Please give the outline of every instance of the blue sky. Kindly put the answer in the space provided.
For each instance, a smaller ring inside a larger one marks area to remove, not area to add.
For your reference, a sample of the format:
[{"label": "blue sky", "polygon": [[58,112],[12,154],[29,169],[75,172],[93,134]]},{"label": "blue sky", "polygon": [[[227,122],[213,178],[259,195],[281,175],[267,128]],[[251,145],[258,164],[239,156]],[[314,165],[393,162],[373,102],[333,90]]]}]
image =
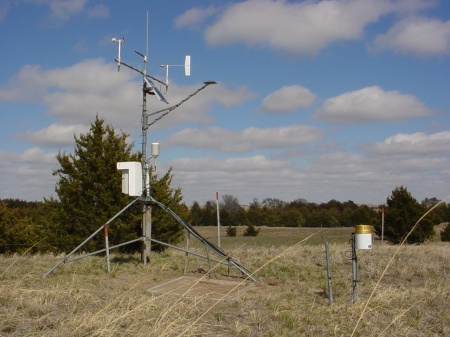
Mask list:
[{"label": "blue sky", "polygon": [[[122,61],[141,69],[143,60],[133,51],[146,52],[146,12],[149,18],[148,73],[163,80],[166,75],[160,64],[183,64],[185,54],[192,57],[191,76],[185,77],[182,68],[170,67],[170,89],[160,88],[170,105],[175,104],[209,80],[217,81],[149,129],[148,142],[160,142],[161,148],[157,163],[160,174],[172,166],[174,175],[173,186],[182,188],[185,202],[214,200],[215,193],[235,195],[243,205],[255,199],[276,198],[286,201],[302,198],[314,202],[326,202],[332,199],[361,203],[382,204],[396,186],[405,186],[419,202],[427,197],[446,198],[450,193],[450,93],[450,2],[442,0],[372,0],[284,1],[262,0],[232,1],[181,1],[3,0],[0,4],[0,118],[0,198],[39,200],[54,195],[56,179],[51,172],[59,166],[54,156],[60,151],[73,151],[75,135],[86,132],[97,114],[115,128],[129,133],[137,152],[141,149],[140,129],[142,78],[136,73],[123,67],[117,73],[117,46],[110,39],[126,37],[121,51]],[[152,97],[148,102],[150,112],[167,106]]]}]

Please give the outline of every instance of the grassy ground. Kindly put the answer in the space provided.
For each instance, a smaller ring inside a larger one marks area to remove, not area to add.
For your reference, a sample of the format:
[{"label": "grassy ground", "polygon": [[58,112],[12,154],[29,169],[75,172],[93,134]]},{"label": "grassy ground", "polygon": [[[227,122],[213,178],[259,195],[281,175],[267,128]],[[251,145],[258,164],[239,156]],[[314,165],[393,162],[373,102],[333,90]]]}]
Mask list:
[{"label": "grassy ground", "polygon": [[[226,236],[226,227],[222,226],[221,229],[220,239],[225,247],[245,245],[251,245],[271,247],[272,246],[290,246],[312,235],[314,235],[304,243],[308,245],[313,245],[322,244],[326,241],[333,243],[345,243],[349,241],[351,237],[351,233],[355,231],[353,227],[341,228],[315,228],[259,227],[260,231],[256,237],[244,237],[243,233],[246,227],[236,227],[237,231],[237,236],[232,238]],[[204,227],[199,226],[194,228],[206,238],[210,241],[216,244],[218,243],[218,234],[217,227],[211,226]],[[312,234],[319,233],[316,235]]]},{"label": "grassy ground", "polygon": [[[105,274],[105,257],[91,257],[60,266],[46,279],[42,275],[62,258],[53,256],[22,256],[0,257],[0,336],[263,336],[450,336],[450,257],[450,244],[434,242],[419,246],[395,246],[375,244],[374,250],[358,252],[358,276],[357,301],[351,305],[351,265],[348,240],[352,229],[324,230],[307,239],[305,238],[321,229],[291,229],[263,228],[259,236],[252,238],[221,238],[222,247],[236,259],[259,276],[265,283],[254,287],[237,299],[210,300],[207,294],[197,297],[166,295],[156,296],[147,291],[150,287],[182,275],[184,268],[184,253],[172,249],[162,254],[153,254],[150,265],[142,266],[138,256],[113,256],[111,275]],[[334,305],[328,305],[325,257],[323,243],[326,239],[330,242],[333,279]],[[199,269],[207,269],[207,261],[189,256],[187,274],[191,276],[206,277]],[[228,277],[226,266],[215,266],[210,277],[245,281],[234,268]]]}]

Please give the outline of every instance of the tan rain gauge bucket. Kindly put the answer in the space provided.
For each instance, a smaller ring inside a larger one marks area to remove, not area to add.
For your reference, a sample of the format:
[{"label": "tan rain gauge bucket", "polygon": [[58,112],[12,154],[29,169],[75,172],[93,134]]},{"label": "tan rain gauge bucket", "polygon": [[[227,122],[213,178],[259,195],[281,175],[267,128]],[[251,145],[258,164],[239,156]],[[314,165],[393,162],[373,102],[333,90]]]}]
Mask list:
[{"label": "tan rain gauge bucket", "polygon": [[356,225],[355,228],[355,248],[358,249],[372,249],[372,226],[368,225]]}]

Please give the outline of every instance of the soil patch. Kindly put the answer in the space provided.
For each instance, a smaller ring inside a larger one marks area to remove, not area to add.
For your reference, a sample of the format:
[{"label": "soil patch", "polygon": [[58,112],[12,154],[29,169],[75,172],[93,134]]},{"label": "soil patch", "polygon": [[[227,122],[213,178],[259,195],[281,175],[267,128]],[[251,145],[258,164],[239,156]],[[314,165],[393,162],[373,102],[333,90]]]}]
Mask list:
[{"label": "soil patch", "polygon": [[203,278],[199,278],[187,276],[181,276],[150,288],[149,291],[157,295],[165,294],[169,294],[186,297],[205,297],[212,300],[229,299],[234,299],[245,293],[249,289],[255,285],[251,282],[241,282]]}]

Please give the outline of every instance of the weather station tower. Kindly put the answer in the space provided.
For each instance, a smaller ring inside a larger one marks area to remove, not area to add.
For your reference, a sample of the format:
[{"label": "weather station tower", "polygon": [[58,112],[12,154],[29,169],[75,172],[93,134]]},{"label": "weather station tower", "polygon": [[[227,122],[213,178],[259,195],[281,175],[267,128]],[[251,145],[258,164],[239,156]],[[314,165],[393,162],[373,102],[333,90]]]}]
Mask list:
[{"label": "weather station tower", "polygon": [[[149,128],[171,112],[209,86],[217,83],[213,81],[204,81],[202,86],[179,102],[164,109],[149,113],[147,107],[147,94],[169,105],[168,101],[164,96],[169,90],[169,67],[184,67],[185,75],[190,77],[191,71],[191,57],[187,55],[183,64],[177,65],[161,65],[165,70],[165,80],[161,80],[147,73],[148,47],[148,14],[147,12],[146,54],[135,51],[143,60],[143,69],[138,69],[128,64],[122,60],[122,55],[125,38],[112,38],[112,43],[117,43],[118,51],[115,61],[119,72],[123,66],[142,75],[142,112],[141,119],[142,141],[142,157],[140,162],[117,162],[117,168],[122,172],[122,192],[136,198],[115,215],[46,273],[45,277],[62,263],[70,262],[99,253],[105,253],[107,261],[107,271],[110,272],[110,265],[109,254],[110,250],[139,241],[143,242],[141,253],[142,263],[147,264],[150,258],[152,242],[183,251],[188,254],[207,259],[210,266],[210,261],[236,267],[246,277],[257,282],[262,282],[258,277],[234,260],[219,247],[207,240],[169,208],[151,196],[150,181],[150,175],[151,171],[150,160],[159,156],[159,143],[151,143],[151,155],[147,157],[147,132]],[[186,231],[187,235],[191,235],[204,245],[206,254],[204,255],[160,241],[152,237],[151,207],[157,205],[175,219]],[[121,214],[131,207],[134,203],[140,203],[142,207],[142,237],[110,247],[108,237],[108,226]],[[91,239],[103,230],[105,238],[105,249],[72,257],[78,251]],[[164,95],[155,83],[165,90]],[[214,253],[218,258],[211,257],[210,252]]]}]

